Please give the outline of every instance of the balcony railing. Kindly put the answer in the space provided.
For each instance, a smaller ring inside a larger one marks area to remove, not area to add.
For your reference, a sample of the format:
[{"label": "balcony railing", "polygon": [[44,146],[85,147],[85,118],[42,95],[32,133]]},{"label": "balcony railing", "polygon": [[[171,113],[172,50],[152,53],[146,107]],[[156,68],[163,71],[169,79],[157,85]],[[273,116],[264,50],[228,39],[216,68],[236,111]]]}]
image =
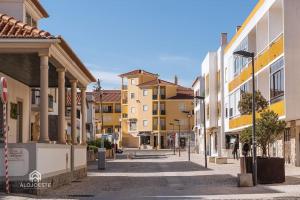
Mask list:
[{"label": "balcony railing", "polygon": [[162,95],[164,94],[160,95],[161,100],[162,99],[166,99],[166,95]]},{"label": "balcony railing", "polygon": [[128,102],[128,100],[127,99],[123,99],[122,102],[123,104],[127,104]]},{"label": "balcony railing", "polygon": [[153,130],[158,130],[158,125],[153,125]]},{"label": "balcony railing", "polygon": [[166,115],[166,111],[165,110],[161,110],[160,114],[162,115]]},{"label": "balcony railing", "polygon": [[157,115],[158,113],[158,111],[157,110],[153,110],[152,113],[153,115]]},{"label": "balcony railing", "polygon": [[158,99],[158,95],[157,94],[153,94],[152,97],[153,100],[157,100]]},{"label": "balcony railing", "polygon": [[123,113],[122,116],[124,118],[128,118],[128,114],[127,113]]},{"label": "balcony railing", "polygon": [[122,90],[127,90],[128,89],[128,85],[122,85]]}]

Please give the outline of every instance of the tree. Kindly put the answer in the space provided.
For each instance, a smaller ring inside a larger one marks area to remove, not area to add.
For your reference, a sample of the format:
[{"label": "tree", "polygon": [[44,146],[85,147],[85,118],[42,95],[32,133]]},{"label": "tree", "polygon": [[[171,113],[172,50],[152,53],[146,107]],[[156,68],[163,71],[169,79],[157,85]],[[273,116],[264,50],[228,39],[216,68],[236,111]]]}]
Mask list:
[{"label": "tree", "polygon": [[[241,98],[238,105],[238,108],[241,114],[244,115],[248,114],[248,115],[252,113],[252,93],[248,93],[244,92],[241,94]],[[268,107],[268,102],[262,95],[260,91],[256,91],[258,92],[255,92],[255,100],[256,106],[255,104],[255,109],[257,112],[261,112],[262,111]]]},{"label": "tree", "polygon": [[[257,146],[261,148],[262,150],[262,155],[263,157],[267,156],[267,149],[269,145],[270,144],[274,143],[278,137],[282,132],[284,130],[286,125],[285,121],[279,120],[279,116],[273,111],[266,109],[260,113],[260,118],[257,120],[256,125],[256,134]],[[242,143],[247,143],[251,144],[252,136],[252,127],[246,127],[242,132],[240,136],[240,139]]]}]

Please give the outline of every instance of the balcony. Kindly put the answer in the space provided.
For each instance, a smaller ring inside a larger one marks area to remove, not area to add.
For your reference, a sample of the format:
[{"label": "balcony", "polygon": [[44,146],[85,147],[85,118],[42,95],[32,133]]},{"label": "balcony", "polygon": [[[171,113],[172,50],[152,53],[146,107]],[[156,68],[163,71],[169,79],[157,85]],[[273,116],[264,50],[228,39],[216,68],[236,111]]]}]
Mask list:
[{"label": "balcony", "polygon": [[161,110],[160,113],[162,115],[166,115],[166,110]]},{"label": "balcony", "polygon": [[127,113],[123,113],[122,116],[122,118],[128,118],[128,114]]},{"label": "balcony", "polygon": [[152,113],[153,115],[157,115],[158,113],[158,111],[157,110],[153,110]]},{"label": "balcony", "polygon": [[158,95],[157,94],[153,94],[152,97],[153,100],[157,100],[158,99]]}]

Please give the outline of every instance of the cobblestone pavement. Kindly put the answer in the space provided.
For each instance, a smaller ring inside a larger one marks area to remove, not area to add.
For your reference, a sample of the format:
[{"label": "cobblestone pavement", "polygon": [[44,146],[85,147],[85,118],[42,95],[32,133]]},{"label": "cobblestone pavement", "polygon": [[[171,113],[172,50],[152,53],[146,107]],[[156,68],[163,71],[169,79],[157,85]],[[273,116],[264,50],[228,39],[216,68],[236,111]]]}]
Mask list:
[{"label": "cobblestone pavement", "polygon": [[[239,170],[238,162],[233,160],[229,160],[229,164],[219,165],[208,163],[208,170],[201,165],[205,162],[199,155],[192,154],[192,162],[188,162],[186,153],[184,151],[181,157],[172,155],[172,151],[136,151],[133,159],[126,158],[108,161],[105,171],[98,171],[95,163],[90,163],[89,168],[88,177],[79,181],[52,191],[38,198],[53,199],[57,198],[64,199],[122,199],[126,200],[139,199],[203,199],[300,199],[300,168],[292,167],[287,166],[286,174],[288,179],[285,184],[269,185],[258,185],[257,187],[245,188],[237,188],[236,176]],[[0,199],[30,199],[30,196],[6,196],[2,195]]]}]

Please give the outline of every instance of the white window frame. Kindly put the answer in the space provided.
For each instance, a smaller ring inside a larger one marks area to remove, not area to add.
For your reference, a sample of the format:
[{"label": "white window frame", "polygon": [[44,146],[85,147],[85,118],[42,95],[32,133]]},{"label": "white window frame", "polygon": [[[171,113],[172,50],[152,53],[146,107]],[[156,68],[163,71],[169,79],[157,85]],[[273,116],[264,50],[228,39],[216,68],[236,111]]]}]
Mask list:
[{"label": "white window frame", "polygon": [[143,96],[148,96],[148,90],[147,89],[143,89]]},{"label": "white window frame", "polygon": [[148,105],[143,105],[143,111],[148,111]]},{"label": "white window frame", "polygon": [[148,120],[143,120],[143,127],[147,127],[148,125]]}]

